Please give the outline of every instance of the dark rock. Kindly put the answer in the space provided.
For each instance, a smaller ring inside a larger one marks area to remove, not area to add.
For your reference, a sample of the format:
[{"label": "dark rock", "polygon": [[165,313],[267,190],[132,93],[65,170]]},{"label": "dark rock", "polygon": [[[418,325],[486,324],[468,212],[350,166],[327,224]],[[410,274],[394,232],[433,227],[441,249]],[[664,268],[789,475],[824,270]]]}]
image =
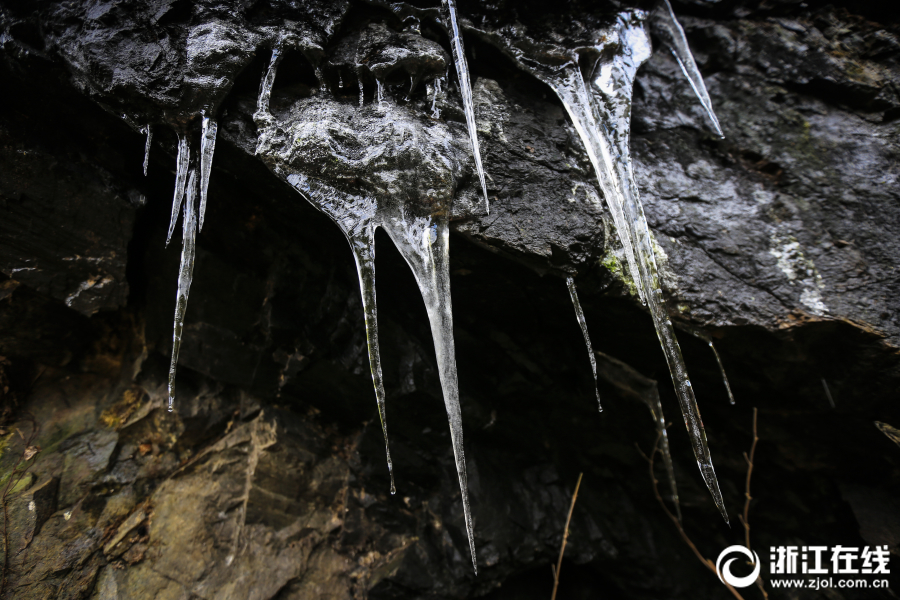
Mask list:
[{"label": "dark rock", "polygon": [[[231,3],[170,1],[41,2],[0,2],[0,71],[8,91],[0,100],[0,348],[17,412],[2,428],[4,595],[17,598],[546,598],[575,481],[584,472],[562,571],[560,597],[719,598],[725,589],[691,552],[655,501],[645,458],[656,434],[645,407],[627,399],[656,388],[670,417],[678,410],[650,318],[640,307],[585,153],[559,101],[479,32],[521,22],[560,41],[581,39],[613,13],[607,3],[460,3],[492,211],[485,214],[438,5],[258,0]],[[659,48],[638,75],[633,112],[635,171],[655,241],[672,318],[686,332],[680,336],[733,525],[743,507],[752,407],[759,407],[759,442],[752,481],[751,542],[766,563],[767,545],[897,545],[899,453],[872,421],[900,426],[895,390],[900,380],[898,130],[898,33],[869,2],[844,8],[725,1],[677,5],[727,138],[713,140],[687,82],[669,54]],[[429,328],[414,279],[386,236],[377,237],[379,324],[397,494],[391,497],[352,256],[339,229],[284,181],[300,173],[348,196],[377,192],[453,200],[453,306],[479,575],[473,575]],[[219,138],[182,346],[175,413],[164,409],[179,250],[164,244],[172,194],[176,130],[197,139],[201,109],[219,119]],[[743,528],[722,523],[698,477],[684,429],[668,428],[686,530],[706,558],[744,540]],[[600,365],[605,413],[597,415],[583,342],[561,277],[574,272],[596,349],[611,357]],[[284,54],[271,96],[272,123],[255,114],[260,82],[275,46]],[[738,400],[730,407],[706,336],[714,338]],[[833,590],[829,598],[890,598],[891,591]],[[148,178],[142,177],[143,126],[154,125]],[[390,136],[413,131],[419,141],[398,147]],[[450,70],[449,82],[434,99],[435,80]],[[385,107],[376,106],[376,78],[382,81]]]}]

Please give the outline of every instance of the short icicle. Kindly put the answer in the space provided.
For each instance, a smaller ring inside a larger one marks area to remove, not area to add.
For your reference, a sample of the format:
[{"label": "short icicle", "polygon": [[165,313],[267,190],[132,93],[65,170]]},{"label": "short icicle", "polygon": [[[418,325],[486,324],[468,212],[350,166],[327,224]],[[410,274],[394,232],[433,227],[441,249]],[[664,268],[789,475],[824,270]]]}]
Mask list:
[{"label": "short icicle", "polygon": [[432,332],[445,406],[448,416],[472,561],[477,575],[473,524],[468,495],[467,475],[463,442],[463,431],[455,356],[449,270],[449,219],[446,213],[439,213],[428,218],[420,217],[411,220],[404,215],[385,220],[382,224],[413,272],[425,304]]},{"label": "short icicle", "polygon": [[731,405],[735,405],[735,401],[725,369],[720,356],[711,338],[708,341],[709,346],[712,350],[717,361],[723,381],[729,397],[729,401]]},{"label": "short icicle", "polygon": [[149,158],[152,141],[152,129],[150,123],[144,128],[143,127],[142,132],[146,133],[145,150],[143,165],[143,173],[145,177],[148,175]]},{"label": "short icicle", "polygon": [[270,61],[266,73],[261,82],[257,106],[257,113],[254,117],[260,114],[268,114],[272,89],[276,75],[277,68],[282,58],[282,52],[280,48],[276,46],[272,50]]},{"label": "short icicle", "polygon": [[197,209],[196,205],[197,187],[196,169],[192,169],[190,175],[186,201],[184,207],[183,234],[183,244],[179,274],[173,332],[173,346],[168,381],[168,409],[171,413],[174,409],[174,402],[176,371],[178,358],[181,346],[184,321],[191,283],[195,258],[195,244],[197,228]]},{"label": "short icicle", "polygon": [[442,0],[445,17],[448,21],[451,35],[451,46],[462,96],[468,130],[477,171],[484,196],[486,211],[490,212],[489,202],[486,187],[485,175],[481,158],[476,126],[471,81],[457,17],[456,0]]},{"label": "short icicle", "polygon": [[190,158],[190,150],[188,138],[186,133],[178,133],[178,150],[176,166],[176,179],[172,210],[166,243],[166,247],[170,243],[179,215],[187,181],[188,169]]},{"label": "short icicle", "polygon": [[593,374],[595,387],[595,394],[597,399],[599,412],[603,410],[598,387],[597,374],[597,364],[583,311],[578,296],[573,276],[568,276],[566,280],[571,299],[574,307],[577,319],[583,335],[589,356]]},{"label": "short icicle", "polygon": [[200,198],[198,231],[202,230],[207,203],[207,192],[215,148],[217,131],[217,122],[204,113],[202,121],[200,160]]},{"label": "short icicle", "polygon": [[675,15],[669,0],[663,0],[654,12],[655,30],[660,38],[671,50],[683,73],[687,79],[713,125],[718,137],[725,138],[714,111],[713,106],[702,76],[697,66],[687,41],[684,30]]}]

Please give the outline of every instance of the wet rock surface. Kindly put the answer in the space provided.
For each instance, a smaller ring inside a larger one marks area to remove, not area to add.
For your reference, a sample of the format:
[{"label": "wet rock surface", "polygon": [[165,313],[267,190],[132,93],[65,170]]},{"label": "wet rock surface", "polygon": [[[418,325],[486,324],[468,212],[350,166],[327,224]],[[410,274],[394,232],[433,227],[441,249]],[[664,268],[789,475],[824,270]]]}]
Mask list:
[{"label": "wet rock surface", "polygon": [[[657,435],[645,407],[628,399],[627,381],[600,382],[606,412],[597,415],[584,345],[561,274],[574,273],[595,347],[657,384],[666,414],[686,529],[707,558],[744,539],[735,515],[742,510],[753,406],[759,407],[759,440],[752,484],[752,541],[763,556],[769,545],[896,545],[900,451],[871,421],[900,425],[898,404],[898,188],[899,33],[875,4],[825,8],[721,2],[676,4],[727,138],[716,140],[671,54],[658,50],[637,75],[631,148],[645,209],[656,240],[668,300],[698,397],[733,528],[724,525],[698,476],[652,324],[634,294],[609,216],[591,201],[601,195],[577,135],[554,95],[475,34],[465,37],[492,213],[484,214],[445,32],[423,11],[352,2],[126,3],[0,3],[3,94],[0,121],[0,345],[3,375],[4,595],[13,598],[546,598],[577,473],[585,472],[562,572],[560,598],[719,598],[725,589],[694,557],[654,499],[645,454]],[[472,573],[451,446],[425,311],[409,270],[384,234],[377,237],[379,321],[397,494],[391,497],[366,350],[366,336],[352,256],[339,229],[269,169],[280,160],[347,193],[408,189],[406,173],[455,198],[451,263],[457,354],[479,574]],[[201,108],[219,116],[219,137],[181,354],[177,411],[165,412],[165,386],[179,255],[164,245],[174,179],[176,129],[198,134]],[[285,49],[270,107],[279,123],[316,122],[318,144],[290,146],[290,127],[280,128],[281,144],[259,144],[256,104],[260,81],[274,45]],[[462,3],[463,33],[492,22],[540,21],[522,8]],[[714,356],[693,329],[713,335],[738,401],[730,407]],[[391,145],[390,130],[421,131],[429,152]],[[142,177],[143,125],[155,126],[148,178]],[[833,590],[827,598],[890,598],[892,592]],[[573,4],[547,23],[592,21]],[[440,95],[434,85],[450,69]]]}]

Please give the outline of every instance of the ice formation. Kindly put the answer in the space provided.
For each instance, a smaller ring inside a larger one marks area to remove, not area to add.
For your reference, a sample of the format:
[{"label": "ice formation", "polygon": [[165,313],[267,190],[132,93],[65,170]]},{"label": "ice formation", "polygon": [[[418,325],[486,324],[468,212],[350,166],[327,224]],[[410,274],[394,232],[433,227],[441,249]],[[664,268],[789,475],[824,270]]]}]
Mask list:
[{"label": "ice formation", "polygon": [[[426,163],[435,170],[448,168],[433,154],[452,138],[444,123],[432,122],[421,128],[411,125],[400,107],[381,91],[376,101],[357,112],[357,125],[379,142],[370,143],[339,131],[341,114],[311,98],[303,106],[307,116],[293,115],[282,122],[268,111],[267,103],[278,62],[274,57],[264,79],[255,118],[259,134],[257,152],[270,161],[269,166],[312,204],[336,223],[349,242],[355,258],[364,308],[370,363],[394,491],[385,415],[384,394],[379,352],[375,289],[374,234],[377,227],[384,229],[406,261],[414,275],[428,314],[451,435],[473,565],[476,569],[473,526],[468,497],[462,425],[454,344],[449,272],[449,217],[454,188],[444,170],[439,173],[418,170],[418,163]],[[339,156],[340,160],[328,160],[326,168],[339,168],[335,164],[352,165],[362,178],[371,178],[375,183],[373,193],[349,193],[295,170],[293,163],[319,160],[324,156]],[[402,154],[404,163],[412,165],[409,179],[391,172],[387,157],[397,160]],[[328,144],[326,153],[318,146],[319,142]],[[333,136],[346,141],[345,147]]]},{"label": "ice formation", "polygon": [[713,343],[712,339],[708,339],[708,345],[712,350],[717,361],[723,381],[729,397],[730,404],[734,406],[735,401],[725,369],[720,356]]},{"label": "ice formation", "polygon": [[[337,224],[349,242],[355,260],[364,310],[370,364],[393,493],[395,488],[385,415],[385,395],[379,349],[375,284],[374,232],[379,226],[385,230],[412,270],[425,303],[432,332],[457,469],[472,560],[477,572],[471,512],[468,497],[449,282],[449,217],[455,184],[446,177],[428,182],[391,181],[372,192],[352,193],[331,186],[324,168],[312,177],[291,166],[290,152],[314,137],[316,129],[334,126],[325,119],[280,123],[269,111],[271,92],[283,51],[277,44],[261,83],[255,119],[259,133],[257,152],[265,157],[271,169]],[[615,225],[628,266],[641,298],[648,307],[665,354],[699,468],[720,512],[727,518],[697,404],[674,331],[665,309],[650,232],[639,197],[630,154],[630,126],[633,86],[637,70],[652,52],[647,27],[648,12],[637,10],[619,13],[616,24],[596,37],[598,41],[590,47],[567,48],[528,39],[525,28],[509,28],[502,33],[477,31],[512,57],[520,67],[551,87],[563,104],[585,148]],[[217,132],[216,121],[204,113],[199,157],[188,175],[191,156],[187,133],[179,133],[175,191],[167,240],[168,245],[184,201],[183,241],[169,378],[169,411],[173,407],[175,375],[194,262],[196,235],[204,221],[208,185]],[[444,78],[432,79],[431,123],[420,130],[390,116],[397,108],[385,92],[382,80],[377,78],[376,103],[366,107],[363,84],[359,77],[360,111],[369,111],[381,129],[392,128],[391,138],[402,151],[421,151],[422,146],[448,144],[449,132],[428,138],[440,126],[437,104]],[[443,22],[448,26],[471,146],[486,206],[488,199],[477,134],[470,77],[463,47],[455,0],[443,0]],[[721,132],[706,89],[668,0],[653,15],[660,38],[669,45],[720,136]],[[660,434],[663,455],[676,507],[678,498],[659,393],[645,399]],[[573,278],[566,280],[592,365],[596,391],[597,365]],[[152,133],[147,125],[147,154]],[[722,361],[709,339],[721,369]],[[730,386],[721,371],[732,402]],[[411,91],[419,80],[411,77]],[[362,170],[366,157],[357,160]]]},{"label": "ice formation", "polygon": [[675,507],[678,520],[681,521],[682,517],[680,507],[680,503],[674,471],[674,466],[670,448],[662,406],[657,386],[653,385],[641,398],[650,411],[659,436],[659,447],[663,457],[663,461],[669,483],[672,500]]},{"label": "ice formation", "polygon": [[197,229],[197,209],[196,205],[197,187],[196,169],[191,169],[184,206],[183,227],[183,245],[179,272],[173,332],[173,343],[168,380],[168,411],[174,411],[175,380],[177,363],[181,345],[184,320],[192,279],[195,256],[195,244]]},{"label": "ice formation", "polygon": [[145,178],[148,173],[149,160],[149,156],[152,142],[152,129],[150,124],[147,124],[141,131],[146,134],[145,151],[143,165],[143,171]]},{"label": "ice formation", "polygon": [[[603,35],[593,48],[568,49],[527,39],[524,29],[510,30],[510,36],[484,31],[484,36],[506,51],[521,67],[551,87],[563,103],[584,145],[611,213],[635,283],[650,312],[665,355],[701,474],[723,518],[728,519],[710,455],[705,432],[687,370],[662,295],[650,232],[640,200],[630,155],[630,123],[633,85],[638,67],[651,55],[650,37],[646,28],[647,13],[637,10],[620,13],[614,27]],[[581,56],[589,54],[597,57],[590,70],[590,90],[582,75]]]},{"label": "ice formation", "polygon": [[200,158],[200,198],[198,231],[202,229],[207,202],[207,192],[215,147],[217,131],[217,122],[204,113],[202,119],[201,143]]},{"label": "ice formation", "polygon": [[567,276],[567,285],[575,311],[577,319],[583,335],[588,353],[594,379],[595,390],[599,411],[603,410],[598,387],[597,376],[597,364],[583,311],[578,296],[573,276]]},{"label": "ice formation", "polygon": [[654,18],[655,32],[664,43],[669,46],[684,75],[685,75],[713,125],[716,132],[720,137],[725,137],[715,114],[706,86],[689,47],[683,28],[676,18],[669,0],[662,0],[654,12]]},{"label": "ice formation", "polygon": [[179,133],[178,138],[178,151],[176,163],[176,178],[172,209],[166,244],[168,246],[177,223],[180,210],[185,191],[187,180],[190,157],[190,149],[187,135],[183,133]]},{"label": "ice formation", "polygon": [[461,33],[459,29],[455,0],[442,0],[446,20],[449,25],[451,47],[459,82],[470,140],[472,145],[474,158],[484,197],[486,209],[489,213],[489,203],[484,173],[477,134],[470,76],[463,46]]}]

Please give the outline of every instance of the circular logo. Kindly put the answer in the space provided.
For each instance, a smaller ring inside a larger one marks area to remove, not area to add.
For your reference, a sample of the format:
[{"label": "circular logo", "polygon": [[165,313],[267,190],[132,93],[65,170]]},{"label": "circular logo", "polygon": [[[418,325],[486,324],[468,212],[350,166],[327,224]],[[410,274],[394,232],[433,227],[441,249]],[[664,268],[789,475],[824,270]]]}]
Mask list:
[{"label": "circular logo", "polygon": [[[750,586],[755,582],[759,575],[761,566],[758,555],[742,545],[732,545],[723,550],[718,557],[716,563],[716,571],[721,581],[736,588],[742,588]],[[726,556],[735,552],[744,555],[755,565],[754,569],[751,574],[744,577],[740,577],[736,576],[731,573],[731,564],[739,558],[731,558],[722,563]]]}]

